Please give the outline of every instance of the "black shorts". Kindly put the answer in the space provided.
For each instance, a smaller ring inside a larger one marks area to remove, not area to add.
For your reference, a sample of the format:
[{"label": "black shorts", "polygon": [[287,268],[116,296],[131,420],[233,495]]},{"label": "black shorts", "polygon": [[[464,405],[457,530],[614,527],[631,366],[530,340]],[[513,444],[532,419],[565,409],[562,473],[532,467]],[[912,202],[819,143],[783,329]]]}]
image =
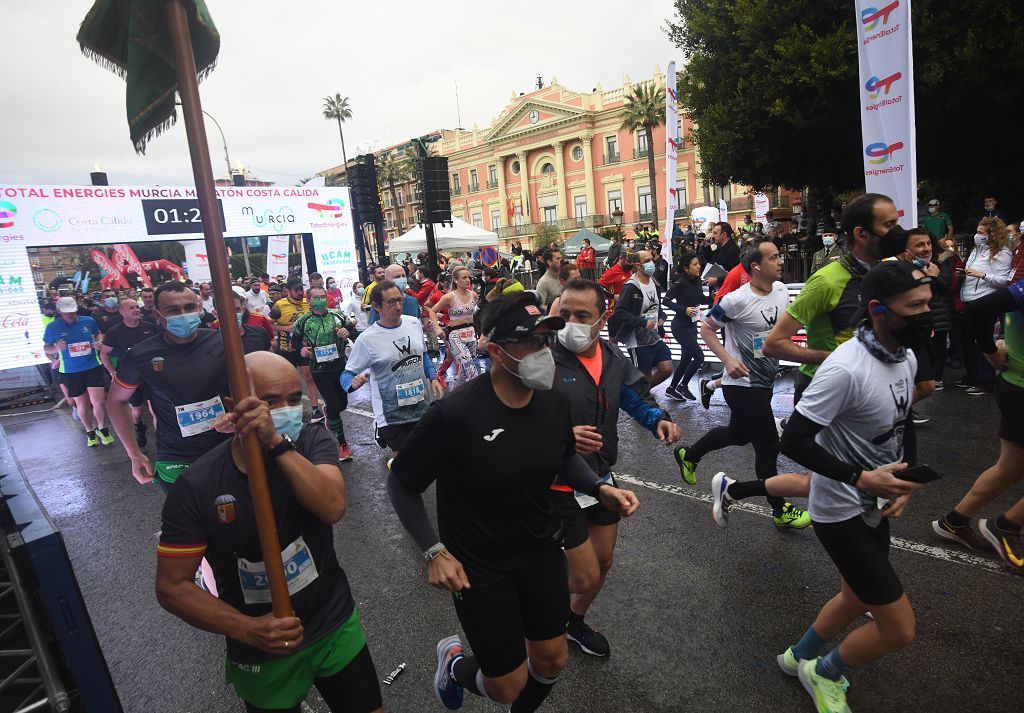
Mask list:
[{"label": "black shorts", "polygon": [[300,350],[293,350],[291,351],[281,351],[278,353],[294,366],[299,367],[309,367],[309,358],[301,356]]},{"label": "black shorts", "polygon": [[74,398],[86,393],[87,389],[95,387],[101,388],[105,388],[106,383],[105,378],[107,374],[105,370],[102,366],[97,366],[86,371],[61,374],[61,381],[67,389],[69,397]]},{"label": "black shorts", "polygon": [[838,523],[813,523],[815,533],[843,577],[860,600],[867,605],[885,605],[896,602],[904,593],[902,585],[888,559],[890,540],[890,527],[888,518],[883,518],[878,527],[872,528],[859,515]]},{"label": "black shorts", "polygon": [[585,543],[589,538],[589,526],[608,526],[616,524],[621,520],[620,514],[610,510],[598,503],[586,508],[581,508],[573,492],[566,492],[552,489],[551,494],[555,502],[556,514],[561,518],[562,536],[562,545],[565,550],[573,549]]},{"label": "black shorts", "polygon": [[649,374],[656,368],[659,363],[667,361],[671,363],[672,357],[669,348],[663,341],[659,341],[651,345],[641,346],[629,349],[630,356],[633,363],[646,377]]},{"label": "black shorts", "polygon": [[409,422],[400,424],[377,427],[377,434],[392,451],[397,452],[403,447],[406,440],[415,426],[417,422]]},{"label": "black shorts", "polygon": [[1024,447],[1024,419],[1020,414],[1021,406],[1024,402],[1024,389],[1009,382],[1003,377],[996,378],[995,391],[996,403],[1000,413],[999,437]]},{"label": "black shorts", "polygon": [[140,407],[146,404],[149,399],[148,390],[145,383],[141,383],[135,390],[129,400],[129,405],[133,407]]},{"label": "black shorts", "polygon": [[484,675],[491,678],[511,673],[526,660],[525,640],[542,642],[565,634],[569,613],[569,597],[567,568],[564,552],[556,545],[548,545],[541,549],[533,560],[519,571],[490,586],[452,593],[456,612],[473,653]]}]

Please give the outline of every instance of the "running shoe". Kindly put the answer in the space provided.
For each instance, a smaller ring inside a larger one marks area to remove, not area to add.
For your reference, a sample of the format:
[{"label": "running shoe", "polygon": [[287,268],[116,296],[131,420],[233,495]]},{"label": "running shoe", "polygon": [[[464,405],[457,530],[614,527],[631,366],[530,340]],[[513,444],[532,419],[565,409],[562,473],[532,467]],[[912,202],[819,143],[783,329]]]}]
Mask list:
[{"label": "running shoe", "polygon": [[815,670],[818,660],[816,659],[799,662],[797,675],[804,688],[812,698],[818,713],[852,713],[846,702],[846,696],[843,686],[840,682],[818,675]]},{"label": "running shoe", "polygon": [[939,537],[959,544],[972,550],[986,552],[992,549],[987,540],[973,531],[969,524],[958,527],[951,525],[945,516],[932,522],[932,528]]},{"label": "running shoe", "polygon": [[[799,662],[795,657],[793,653],[793,648],[791,645],[783,654],[779,654],[776,658],[778,665],[784,674],[794,677],[798,677]],[[844,692],[848,691],[849,687],[849,682],[844,675],[838,681],[843,687]]]},{"label": "running shoe", "polygon": [[705,387],[713,380],[709,379],[699,379],[699,390],[701,405],[707,410],[710,406],[710,401],[713,394],[713,390],[709,390]]},{"label": "running shoe", "polygon": [[578,644],[583,652],[592,656],[603,657],[610,655],[610,646],[605,636],[591,627],[582,620],[575,622],[570,620],[567,629],[567,636],[569,640]]},{"label": "running shoe", "polygon": [[967,395],[976,396],[985,396],[989,395],[992,391],[978,387],[971,387],[966,390]]},{"label": "running shoe", "polygon": [[676,391],[685,399],[689,401],[696,401],[696,397],[689,389],[687,385],[683,385],[678,387],[677,387]]},{"label": "running shoe", "polygon": [[992,519],[979,519],[979,530],[982,536],[991,543],[1003,561],[1020,573],[1024,573],[1024,541],[1022,541],[1021,533],[1004,530],[998,527],[996,520]]},{"label": "running shoe", "polygon": [[687,450],[684,446],[672,452],[679,468],[682,479],[688,484],[692,485],[696,484],[696,470],[697,464],[685,459]]},{"label": "running shoe", "polygon": [[386,448],[387,444],[383,437],[380,434],[378,427],[375,424],[374,429],[374,439],[378,446],[382,449]]},{"label": "running shoe", "polygon": [[929,422],[930,418],[920,413],[911,408],[910,415],[912,422],[916,425],[921,425],[925,424]]},{"label": "running shoe", "polygon": [[957,388],[970,389],[974,388],[974,384],[963,380],[961,380],[956,383]]},{"label": "running shoe", "polygon": [[386,465],[387,469],[390,471],[392,467],[392,464],[395,458],[391,458],[387,460]]},{"label": "running shoe", "polygon": [[107,428],[98,428],[98,433],[100,441],[103,445],[112,445],[114,442],[114,438],[110,434]]},{"label": "running shoe", "polygon": [[434,692],[439,701],[449,710],[456,710],[463,704],[464,688],[454,678],[451,672],[455,661],[464,656],[464,652],[460,639],[456,634],[439,641],[436,646],[437,664],[434,680]]},{"label": "running shoe", "polygon": [[99,445],[99,440],[95,431],[90,431],[86,433],[87,437],[87,447],[95,447]]},{"label": "running shoe", "polygon": [[322,407],[316,405],[311,412],[310,422],[313,423],[322,422],[324,419],[324,413]]},{"label": "running shoe", "polygon": [[785,502],[781,514],[773,516],[773,521],[777,529],[803,529],[808,527],[811,523],[811,519],[808,512],[794,506],[790,502]]},{"label": "running shoe", "polygon": [[685,400],[684,396],[674,387],[669,386],[665,391],[665,396],[671,399],[680,401]]},{"label": "running shoe", "polygon": [[147,428],[145,423],[139,423],[134,424],[135,436],[136,441],[139,448],[143,448],[147,445],[148,441],[146,433]]},{"label": "running shoe", "polygon": [[352,461],[352,456],[351,449],[347,443],[339,443],[339,461],[343,462]]},{"label": "running shoe", "polygon": [[72,408],[72,418],[77,421],[80,420],[77,407],[73,405]]},{"label": "running shoe", "polygon": [[937,391],[942,391],[944,388],[944,384],[943,380],[939,379],[934,381],[934,390]]},{"label": "running shoe", "polygon": [[711,487],[713,498],[713,503],[712,516],[715,523],[721,528],[727,527],[731,508],[735,502],[727,493],[728,486],[736,480],[725,475],[724,472],[719,472],[712,478]]}]

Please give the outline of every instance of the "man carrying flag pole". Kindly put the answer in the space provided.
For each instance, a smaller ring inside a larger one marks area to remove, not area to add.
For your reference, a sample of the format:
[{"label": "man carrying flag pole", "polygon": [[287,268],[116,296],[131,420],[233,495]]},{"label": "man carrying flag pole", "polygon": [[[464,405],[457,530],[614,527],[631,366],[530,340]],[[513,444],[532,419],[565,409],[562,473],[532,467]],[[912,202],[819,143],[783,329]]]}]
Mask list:
[{"label": "man carrying flag pole", "polygon": [[[239,475],[238,496],[229,491],[216,498],[216,512],[199,511],[198,523],[241,524],[243,517],[258,535],[260,563],[237,557],[237,572],[214,567],[218,582],[232,582],[244,604],[234,607],[238,618],[218,617],[237,621],[233,628],[216,627],[229,636],[228,651],[259,648],[260,666],[244,658],[238,670],[259,676],[233,676],[230,659],[226,670],[249,711],[298,710],[312,683],[344,710],[366,713],[383,710],[374,670],[354,611],[340,626],[325,627],[324,609],[343,610],[347,607],[324,607],[323,596],[349,594],[336,559],[323,556],[307,528],[282,552],[277,526],[294,530],[295,511],[325,522],[339,519],[344,510],[344,483],[336,464],[316,464],[313,428],[301,428],[301,388],[284,378],[274,364],[254,364],[253,377],[260,389],[256,395],[244,360],[238,323],[233,319],[221,319],[221,332],[234,407],[229,420],[240,434],[231,453],[235,469],[214,469],[213,479]],[[78,38],[84,53],[126,77],[129,131],[137,152],[175,122],[175,94],[180,95],[217,309],[224,318],[235,310],[198,88],[197,59],[202,76],[212,70],[221,41],[203,0],[97,0],[82,24]],[[181,606],[181,588],[165,586],[175,558],[195,559],[215,544],[211,542],[161,542],[157,579],[162,604],[192,624],[205,625],[200,611],[220,603],[209,593],[184,597],[194,606]],[[193,510],[195,492],[210,481],[208,472],[185,472],[170,493],[162,517],[194,536],[204,535],[181,512]],[[264,457],[291,490],[291,506],[276,514],[272,506]],[[336,496],[319,500],[307,496],[315,479],[319,490],[329,486]],[[330,697],[327,689],[344,677],[343,694]],[[253,630],[260,636],[231,639],[232,633]],[[259,627],[241,625],[261,614]],[[300,611],[292,611],[292,594],[300,604]],[[346,698],[357,687],[363,695]],[[329,511],[323,507],[332,500],[337,505]],[[290,564],[287,581],[283,562]]]}]

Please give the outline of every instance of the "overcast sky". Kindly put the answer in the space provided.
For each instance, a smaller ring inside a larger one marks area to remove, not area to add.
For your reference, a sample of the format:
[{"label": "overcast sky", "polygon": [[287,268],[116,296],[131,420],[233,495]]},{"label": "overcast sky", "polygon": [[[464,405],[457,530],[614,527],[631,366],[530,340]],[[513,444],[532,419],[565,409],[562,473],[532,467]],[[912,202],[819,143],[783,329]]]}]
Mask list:
[{"label": "overcast sky", "polygon": [[[619,86],[625,73],[637,81],[682,55],[669,42],[662,28],[674,10],[671,1],[626,3],[603,0],[522,0],[518,3],[392,0],[364,3],[304,0],[209,0],[209,8],[223,39],[217,68],[201,86],[202,105],[224,128],[233,165],[241,161],[259,177],[286,186],[342,161],[336,122],[321,118],[322,97],[338,92],[349,98],[354,117],[344,124],[347,155],[392,144],[437,129],[458,126],[454,83],[459,87],[462,126],[486,128],[515,92],[531,92],[537,74],[578,91]],[[75,36],[91,0],[0,0],[0,25],[5,29],[0,58],[5,69],[0,108],[0,184],[86,184],[95,163],[109,174],[111,184],[192,184],[183,123],[151,142],[145,157],[136,156],[127,134],[124,82],[81,54]],[[207,123],[215,175],[226,174],[221,141],[215,127]]]}]

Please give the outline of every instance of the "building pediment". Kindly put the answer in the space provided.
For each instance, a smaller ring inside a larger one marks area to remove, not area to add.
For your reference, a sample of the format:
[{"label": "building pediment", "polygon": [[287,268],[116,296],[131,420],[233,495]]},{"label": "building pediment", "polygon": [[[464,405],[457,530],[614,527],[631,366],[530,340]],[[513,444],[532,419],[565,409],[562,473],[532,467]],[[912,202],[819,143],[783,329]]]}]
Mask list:
[{"label": "building pediment", "polygon": [[486,143],[524,136],[585,117],[591,117],[591,112],[578,108],[531,98],[524,101],[518,106],[512,109],[503,117],[498,122],[485,137]]}]

